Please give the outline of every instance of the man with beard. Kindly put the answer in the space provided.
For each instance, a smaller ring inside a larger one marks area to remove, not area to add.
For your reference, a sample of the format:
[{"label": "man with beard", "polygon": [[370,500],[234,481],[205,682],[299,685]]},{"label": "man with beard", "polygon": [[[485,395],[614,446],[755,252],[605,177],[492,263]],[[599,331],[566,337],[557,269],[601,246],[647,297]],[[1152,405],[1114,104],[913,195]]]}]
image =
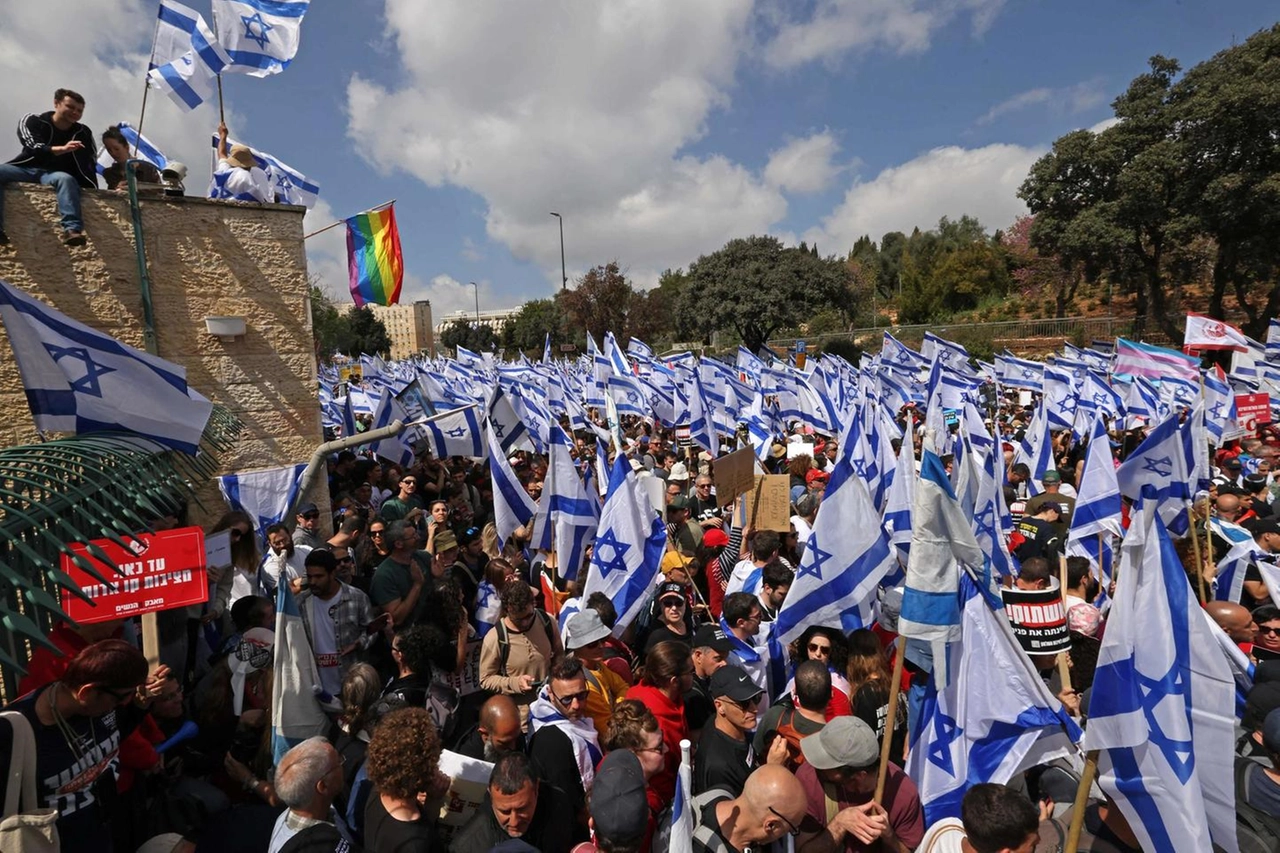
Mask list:
[{"label": "man with beard", "polygon": [[267,582],[273,594],[281,579],[291,584],[295,593],[301,590],[301,581],[305,573],[305,559],[312,549],[295,543],[287,526],[282,523],[276,523],[268,527],[266,533],[269,549],[262,568]]},{"label": "man with beard", "polygon": [[496,694],[487,700],[480,710],[478,725],[468,734],[461,739],[454,751],[471,758],[493,762],[505,752],[525,750],[525,742],[521,729],[519,709],[510,696],[503,694]]}]

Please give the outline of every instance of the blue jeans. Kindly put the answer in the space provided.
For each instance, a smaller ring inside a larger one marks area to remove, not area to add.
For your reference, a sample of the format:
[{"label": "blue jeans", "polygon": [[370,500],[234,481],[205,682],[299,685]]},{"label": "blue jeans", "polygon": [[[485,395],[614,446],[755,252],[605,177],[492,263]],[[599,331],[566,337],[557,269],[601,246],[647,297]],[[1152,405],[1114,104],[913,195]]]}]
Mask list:
[{"label": "blue jeans", "polygon": [[[67,173],[0,163],[0,189],[4,184],[17,182],[36,183],[53,186],[56,191],[58,209],[61,215],[61,227],[67,231],[83,231],[81,208],[81,190],[76,178]],[[4,194],[0,191],[0,230],[3,230],[3,212]]]}]

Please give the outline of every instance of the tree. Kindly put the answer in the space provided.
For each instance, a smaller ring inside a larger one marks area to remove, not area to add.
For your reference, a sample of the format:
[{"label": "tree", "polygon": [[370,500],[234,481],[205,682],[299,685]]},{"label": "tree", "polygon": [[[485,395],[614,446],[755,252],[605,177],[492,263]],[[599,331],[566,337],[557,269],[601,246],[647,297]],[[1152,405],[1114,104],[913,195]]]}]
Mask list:
[{"label": "tree", "polygon": [[999,243],[1008,253],[1013,283],[1024,300],[1053,298],[1055,309],[1054,317],[1065,317],[1067,308],[1072,302],[1078,288],[1084,277],[1079,265],[1065,261],[1061,258],[1043,253],[1032,245],[1031,232],[1035,217],[1021,216],[999,236]]},{"label": "tree", "polygon": [[382,321],[376,317],[368,306],[350,309],[345,318],[347,329],[342,344],[342,352],[352,356],[358,356],[361,352],[389,357],[391,348],[391,340]]},{"label": "tree", "polygon": [[498,345],[498,337],[490,324],[484,323],[478,325],[473,321],[463,318],[458,318],[449,325],[440,336],[440,345],[455,350],[460,346],[476,352],[491,351],[496,349]]},{"label": "tree", "polygon": [[689,267],[689,282],[681,301],[681,312],[689,317],[691,327],[707,338],[719,328],[733,328],[741,337],[745,346],[753,351],[759,350],[777,329],[797,327],[815,312],[830,307],[838,307],[845,295],[849,277],[848,269],[841,260],[815,258],[810,252],[786,248],[773,236],[753,236],[729,241],[722,249],[700,258]]},{"label": "tree", "polygon": [[628,339],[628,316],[631,309],[635,291],[615,260],[604,265],[595,267],[581,277],[573,288],[559,292],[555,298],[574,329],[582,330],[601,339],[606,332],[612,332],[619,341],[625,343]]},{"label": "tree", "polygon": [[688,277],[681,268],[674,271],[669,269],[660,274],[658,286],[646,292],[634,294],[630,312],[628,334],[651,344],[686,340],[687,323],[683,323],[678,310],[682,294],[688,283]]},{"label": "tree", "polygon": [[312,274],[309,279],[313,335],[317,357],[321,360],[327,360],[335,354],[343,351],[347,330],[346,319],[339,312],[328,295],[318,284],[318,276]]},{"label": "tree", "polygon": [[958,312],[974,309],[987,296],[1006,296],[1011,282],[1003,250],[982,239],[946,252],[939,256],[932,268],[926,272],[916,272],[914,254],[904,268],[904,292],[899,317],[906,322],[941,322]]},{"label": "tree", "polygon": [[571,340],[565,329],[565,319],[559,303],[552,298],[527,301],[514,316],[509,319],[502,329],[501,338],[502,345],[507,348],[540,355],[549,332],[552,346],[556,347]]}]

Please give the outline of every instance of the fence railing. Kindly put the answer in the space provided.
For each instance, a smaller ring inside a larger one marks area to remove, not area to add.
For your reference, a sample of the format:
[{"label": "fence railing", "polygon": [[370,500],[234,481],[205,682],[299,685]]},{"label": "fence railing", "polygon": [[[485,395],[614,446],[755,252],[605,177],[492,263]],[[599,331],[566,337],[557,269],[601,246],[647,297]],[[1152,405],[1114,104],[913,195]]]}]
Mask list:
[{"label": "fence railing", "polygon": [[[862,328],[839,332],[774,339],[767,343],[772,348],[786,348],[792,346],[798,337],[809,345],[819,347],[825,342],[839,339],[850,340],[870,350],[878,350],[884,331],[905,343],[917,343],[923,340],[925,332],[931,332],[942,337],[963,331],[965,337],[977,335],[996,341],[1034,339],[1039,338],[1069,340],[1082,340],[1086,346],[1093,339],[1109,340],[1119,336],[1135,335],[1133,318],[1101,317],[1072,317],[976,323],[890,325]],[[1168,344],[1167,336],[1148,328],[1139,334],[1148,343]]]}]

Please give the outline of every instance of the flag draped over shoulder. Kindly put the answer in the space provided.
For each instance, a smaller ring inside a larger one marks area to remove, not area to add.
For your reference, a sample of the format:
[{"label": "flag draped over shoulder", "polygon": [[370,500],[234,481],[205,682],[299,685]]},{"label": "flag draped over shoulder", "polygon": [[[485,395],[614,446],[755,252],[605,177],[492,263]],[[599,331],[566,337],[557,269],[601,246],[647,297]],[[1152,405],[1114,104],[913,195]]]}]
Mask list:
[{"label": "flag draped over shoulder", "polygon": [[246,512],[256,523],[260,547],[266,548],[266,529],[273,524],[283,521],[285,514],[297,498],[301,476],[306,467],[305,463],[279,467],[227,474],[219,477],[219,487],[224,499],[232,510]]},{"label": "flag draped over shoulder", "polygon": [[198,12],[172,0],[162,0],[147,80],[149,86],[163,91],[184,110],[193,110],[213,95],[218,74],[231,64],[231,58],[218,43],[212,30]]},{"label": "flag draped over shoulder", "polygon": [[1230,669],[1206,623],[1172,543],[1149,501],[1140,503],[1122,548],[1122,570],[1096,667],[1085,747],[1100,750],[1098,784],[1119,806],[1144,850],[1210,850],[1212,842],[1231,852],[1236,850],[1233,772],[1234,746],[1234,682]]},{"label": "flag draped over shoulder", "polygon": [[661,572],[660,566],[666,545],[666,528],[658,512],[652,508],[643,486],[633,471],[626,456],[619,453],[610,472],[607,496],[601,514],[591,561],[582,593],[583,601],[594,592],[602,592],[614,602],[617,618],[613,631],[619,637],[649,602]]},{"label": "flag draped over shoulder", "polygon": [[227,71],[262,77],[277,73],[288,67],[298,50],[302,20],[309,7],[309,0],[213,0],[212,9],[219,41],[232,61]]},{"label": "flag draped over shoulder", "polygon": [[213,405],[187,385],[185,368],[133,348],[76,321],[0,279],[0,312],[38,430],[79,434],[113,430],[129,432],[171,448],[195,455]]},{"label": "flag draped over shoulder", "polygon": [[944,689],[930,681],[905,769],[917,784],[928,825],[947,817],[959,817],[962,796],[972,785],[982,783],[1004,784],[1027,768],[1073,754],[1082,733],[1058,700],[1052,696],[1013,635],[1006,616],[995,610],[968,575],[961,577],[961,597],[965,599],[961,620],[961,638],[949,647],[948,669],[956,676]]},{"label": "flag draped over shoulder", "polygon": [[349,288],[357,308],[368,303],[386,306],[399,303],[403,279],[403,260],[393,204],[358,214],[346,220],[349,276]]},{"label": "flag draped over shoulder", "polygon": [[281,582],[276,589],[276,620],[272,686],[271,731],[273,757],[277,765],[289,749],[308,738],[325,735],[331,724],[312,687],[320,683],[312,651],[296,600],[287,582]]}]

